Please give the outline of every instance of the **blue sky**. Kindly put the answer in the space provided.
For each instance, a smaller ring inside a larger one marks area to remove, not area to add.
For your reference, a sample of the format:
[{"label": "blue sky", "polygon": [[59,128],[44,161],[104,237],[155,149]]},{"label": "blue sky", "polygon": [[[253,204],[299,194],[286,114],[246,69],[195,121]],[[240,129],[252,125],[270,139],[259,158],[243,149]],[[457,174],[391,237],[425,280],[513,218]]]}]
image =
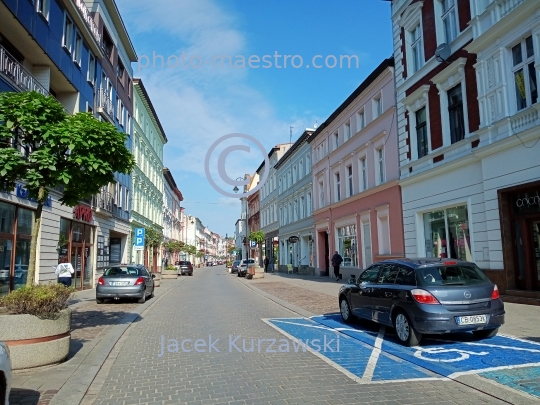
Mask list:
[{"label": "blue sky", "polygon": [[[185,199],[183,203],[187,213],[199,217],[208,228],[222,235],[234,233],[235,223],[240,213],[240,200],[219,194],[210,184],[205,174],[205,157],[210,146],[222,136],[232,133],[243,133],[257,138],[267,150],[276,144],[289,142],[290,127],[293,127],[293,143],[304,130],[324,121],[384,59],[392,56],[392,37],[389,2],[378,0],[274,0],[270,1],[234,0],[116,0],[139,58],[139,63],[133,64],[134,76],[142,78],[169,140],[164,149],[164,163],[171,171]],[[263,160],[262,152],[254,145],[242,140],[226,140],[210,156],[210,173],[217,185],[229,193],[232,187],[222,182],[217,171],[217,158],[224,147],[243,143],[251,148],[250,153],[238,151],[231,153],[226,160],[227,175],[232,179],[254,172]],[[231,55],[231,63],[245,61],[245,68],[214,65],[215,56]],[[340,55],[358,56],[358,68],[354,60],[348,68],[347,59],[343,59],[344,66],[339,67]],[[275,51],[280,55],[291,55],[285,68],[282,56],[276,60]],[[322,55],[314,61],[320,68],[314,68],[312,58],[317,55]],[[338,65],[332,68],[334,56]],[[263,55],[271,55],[263,61]]]}]

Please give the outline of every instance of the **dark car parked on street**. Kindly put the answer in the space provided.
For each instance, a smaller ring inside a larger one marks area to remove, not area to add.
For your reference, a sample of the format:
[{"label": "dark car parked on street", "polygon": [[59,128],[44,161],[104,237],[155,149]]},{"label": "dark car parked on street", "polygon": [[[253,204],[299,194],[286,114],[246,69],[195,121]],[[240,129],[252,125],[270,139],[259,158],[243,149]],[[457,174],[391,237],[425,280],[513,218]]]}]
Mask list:
[{"label": "dark car parked on street", "polygon": [[230,273],[234,273],[238,272],[238,266],[240,265],[241,261],[242,260],[234,260],[230,268]]},{"label": "dark car parked on street", "polygon": [[152,275],[143,265],[137,264],[131,265],[120,265],[107,268],[102,276],[98,279],[98,283],[96,289],[96,302],[99,304],[103,303],[105,298],[111,298],[117,300],[121,298],[133,298],[137,299],[139,303],[144,303],[147,297],[153,298],[154,294],[154,281],[155,275]]},{"label": "dark car parked on street", "polygon": [[178,275],[182,276],[186,274],[190,276],[193,276],[193,266],[191,262],[189,261],[178,261],[174,263],[178,270]]},{"label": "dark car parked on street", "polygon": [[504,304],[500,298],[497,286],[490,281],[474,263],[450,259],[402,259],[381,261],[369,267],[359,275],[358,279],[353,278],[341,288],[338,296],[341,315],[345,322],[351,321],[353,317],[368,319],[394,328],[401,343],[408,346],[417,346],[422,338],[422,334],[438,334],[460,332],[471,332],[479,338],[488,338],[496,335],[500,326],[504,324],[505,318]]}]

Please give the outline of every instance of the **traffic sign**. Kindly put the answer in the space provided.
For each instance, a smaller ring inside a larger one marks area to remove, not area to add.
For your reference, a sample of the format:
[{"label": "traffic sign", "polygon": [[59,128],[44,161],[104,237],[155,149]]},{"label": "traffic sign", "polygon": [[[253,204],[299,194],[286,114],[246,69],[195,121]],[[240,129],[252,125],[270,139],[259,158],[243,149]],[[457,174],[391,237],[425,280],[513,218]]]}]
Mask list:
[{"label": "traffic sign", "polygon": [[140,251],[144,250],[145,244],[145,228],[135,228],[134,251]]},{"label": "traffic sign", "polygon": [[252,240],[251,242],[250,240],[250,247],[251,247],[253,248],[257,246],[257,242]]}]

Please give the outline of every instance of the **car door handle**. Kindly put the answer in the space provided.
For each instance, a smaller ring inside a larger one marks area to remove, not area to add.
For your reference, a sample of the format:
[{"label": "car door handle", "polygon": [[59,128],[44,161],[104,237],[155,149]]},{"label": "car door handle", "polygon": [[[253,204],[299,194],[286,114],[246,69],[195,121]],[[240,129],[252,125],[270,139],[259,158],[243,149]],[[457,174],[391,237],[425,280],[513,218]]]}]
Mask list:
[{"label": "car door handle", "polygon": [[393,296],[392,292],[385,292],[385,297],[392,297]]}]

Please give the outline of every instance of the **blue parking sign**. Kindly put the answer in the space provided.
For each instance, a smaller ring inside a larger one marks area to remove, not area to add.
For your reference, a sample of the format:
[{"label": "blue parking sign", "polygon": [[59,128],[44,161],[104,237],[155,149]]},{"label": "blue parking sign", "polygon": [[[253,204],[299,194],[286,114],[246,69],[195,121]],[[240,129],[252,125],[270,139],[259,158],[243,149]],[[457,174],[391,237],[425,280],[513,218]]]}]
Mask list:
[{"label": "blue parking sign", "polygon": [[145,228],[135,228],[134,249],[135,250],[144,250],[145,242]]}]

